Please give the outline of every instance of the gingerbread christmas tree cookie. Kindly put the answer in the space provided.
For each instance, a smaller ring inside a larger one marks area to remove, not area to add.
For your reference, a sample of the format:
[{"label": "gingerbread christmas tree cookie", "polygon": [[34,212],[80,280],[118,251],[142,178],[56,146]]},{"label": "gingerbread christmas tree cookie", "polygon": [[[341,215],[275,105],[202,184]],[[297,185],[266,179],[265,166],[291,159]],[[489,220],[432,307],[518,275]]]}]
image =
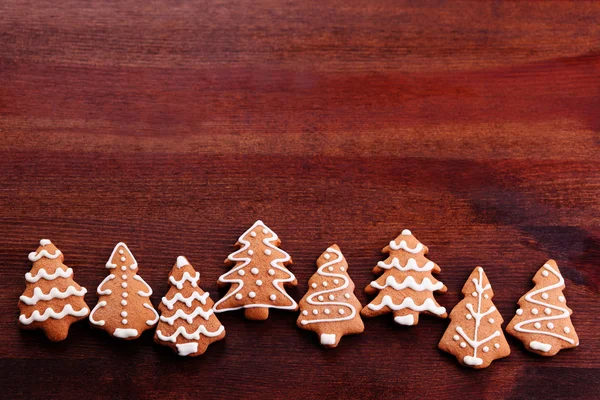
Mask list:
[{"label": "gingerbread christmas tree cookie", "polygon": [[29,260],[34,263],[32,269],[25,275],[26,283],[26,288],[19,300],[19,307],[20,311],[19,322],[20,329],[41,329],[52,342],[61,341],[67,337],[70,325],[86,317],[89,313],[89,309],[84,300],[86,289],[78,285],[73,279],[73,270],[63,264],[64,258],[63,253],[53,245],[50,240],[42,239],[37,251],[29,254]]},{"label": "gingerbread christmas tree cookie", "polygon": [[538,271],[533,279],[535,287],[518,300],[519,309],[506,328],[508,333],[522,341],[528,350],[543,356],[555,356],[560,350],[579,346],[579,340],[570,317],[572,310],[566,306],[566,300],[562,291],[566,286],[555,260],[548,260]]},{"label": "gingerbread christmas tree cookie", "polygon": [[403,325],[417,325],[420,312],[425,312],[443,318],[447,316],[446,309],[438,304],[433,295],[435,291],[444,292],[448,289],[442,283],[434,278],[432,273],[440,273],[440,267],[425,257],[428,252],[428,248],[419,242],[407,228],[396,239],[391,241],[382,251],[390,256],[384,261],[379,262],[373,270],[375,274],[382,274],[377,280],[372,282],[364,291],[369,294],[378,294],[370,303],[362,309],[361,314],[366,317],[372,317],[392,312],[396,323]]},{"label": "gingerbread christmas tree cookie", "polygon": [[208,292],[204,292],[199,286],[200,273],[195,271],[184,256],[179,256],[169,276],[169,283],[171,287],[168,292],[163,298],[158,308],[161,314],[154,339],[156,343],[172,348],[179,356],[197,356],[203,354],[210,344],[225,337],[225,330],[214,313],[212,308],[214,304],[210,298]]},{"label": "gingerbread christmas tree cookie", "polygon": [[456,305],[450,314],[451,321],[438,345],[439,348],[454,355],[462,365],[478,369],[488,367],[493,360],[506,357],[510,354],[510,349],[502,330],[501,326],[503,319],[492,301],[494,294],[483,268],[477,267],[472,273],[463,287],[462,292],[465,298]]},{"label": "gingerbread christmas tree cookie", "polygon": [[152,289],[148,285],[138,274],[138,264],[128,247],[123,243],[117,243],[106,265],[111,272],[100,284],[97,289],[99,301],[90,314],[89,319],[92,326],[105,330],[114,337],[130,340],[137,338],[146,330],[154,326],[158,321],[158,315],[149,299],[152,293]]},{"label": "gingerbread christmas tree cookie", "polygon": [[294,286],[298,284],[294,275],[285,267],[292,263],[290,255],[279,248],[280,242],[278,236],[261,221],[259,220],[240,236],[236,244],[240,249],[229,255],[225,263],[234,267],[218,279],[219,286],[231,284],[229,291],[214,307],[215,312],[221,312],[244,309],[245,318],[253,320],[264,320],[268,318],[269,308],[292,310],[297,310],[297,303],[286,293],[284,286]]},{"label": "gingerbread christmas tree cookie", "polygon": [[300,315],[296,323],[300,328],[316,332],[319,336],[321,344],[327,347],[337,347],[342,336],[349,334],[356,334],[364,332],[364,325],[358,312],[362,306],[353,292],[355,287],[348,274],[348,265],[338,246],[333,244],[317,260],[318,271],[309,279],[309,290],[299,302]]}]

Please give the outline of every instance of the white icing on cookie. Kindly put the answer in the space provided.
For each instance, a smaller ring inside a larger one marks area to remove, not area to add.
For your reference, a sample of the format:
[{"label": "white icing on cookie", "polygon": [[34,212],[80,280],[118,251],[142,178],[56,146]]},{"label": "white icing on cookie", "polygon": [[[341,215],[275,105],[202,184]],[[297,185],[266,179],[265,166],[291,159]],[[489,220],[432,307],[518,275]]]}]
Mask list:
[{"label": "white icing on cookie", "polygon": [[182,256],[178,256],[177,259],[177,263],[176,261],[177,268],[181,268],[187,265],[190,265],[186,257]]},{"label": "white icing on cookie", "polygon": [[389,307],[391,310],[396,311],[403,309],[408,308],[414,311],[427,311],[437,315],[442,315],[446,313],[446,309],[440,306],[436,306],[434,299],[428,298],[420,305],[416,305],[413,299],[409,297],[404,298],[401,304],[394,304],[392,298],[388,295],[384,295],[380,304],[377,305],[373,304],[368,304],[368,308],[375,311],[381,310],[385,306]]},{"label": "white icing on cookie", "polygon": [[180,280],[177,280],[172,276],[169,277],[169,282],[175,286],[180,290],[183,288],[183,285],[185,281],[189,281],[191,283],[192,287],[197,287],[197,283],[200,278],[200,273],[198,272],[197,271],[193,277],[189,272],[185,271]]},{"label": "white icing on cookie", "polygon": [[138,291],[138,295],[142,297],[149,297],[151,296],[153,292],[149,285],[144,281],[142,277],[136,274],[132,278],[142,283],[146,287],[147,291],[148,292]]},{"label": "white icing on cookie", "polygon": [[388,269],[395,268],[403,272],[409,271],[424,272],[431,271],[435,267],[435,263],[431,261],[426,262],[426,263],[423,267],[419,267],[415,258],[410,258],[408,259],[405,266],[401,265],[397,257],[394,257],[391,263],[387,263],[383,261],[378,262],[377,266],[384,269]]},{"label": "white icing on cookie", "polygon": [[125,243],[121,242],[114,247],[114,248],[106,264],[106,268],[116,268],[118,264],[114,264],[111,262],[112,260],[119,248],[125,249],[125,250],[129,256],[133,261],[133,263],[129,265],[129,268],[133,270],[137,268],[138,266],[137,262],[135,258]]},{"label": "white icing on cookie", "polygon": [[106,301],[100,301],[93,309],[89,316],[89,319],[92,324],[99,326],[104,326],[106,321],[102,320],[94,320],[93,316],[96,311],[100,308],[104,307],[108,304],[107,303]]},{"label": "white icing on cookie", "polygon": [[422,282],[419,285],[416,281],[412,276],[407,276],[402,283],[398,283],[393,275],[389,275],[386,279],[385,285],[381,285],[375,281],[371,282],[371,286],[378,289],[383,289],[387,287],[391,287],[396,290],[401,290],[407,288],[417,291],[434,291],[439,290],[443,288],[443,283],[438,281],[435,285],[428,277],[423,278]]},{"label": "white icing on cookie", "polygon": [[158,321],[159,320],[159,316],[155,309],[150,304],[146,303],[144,303],[143,306],[153,312],[155,317],[153,320],[147,320],[146,323],[147,325],[151,326],[155,325]]},{"label": "white icing on cookie", "polygon": [[201,295],[199,292],[193,292],[190,296],[185,297],[180,293],[176,293],[170,300],[163,296],[162,300],[163,304],[165,304],[169,310],[172,310],[175,303],[179,301],[185,303],[190,308],[194,300],[200,301],[201,304],[204,305],[206,304],[206,300],[209,295],[208,291]]},{"label": "white icing on cookie", "polygon": [[25,295],[20,296],[20,301],[28,305],[35,305],[39,300],[46,301],[51,300],[56,298],[59,299],[63,299],[73,295],[79,297],[83,297],[87,291],[85,288],[77,289],[73,286],[69,286],[65,291],[61,291],[55,287],[50,289],[49,294],[44,294],[40,287],[35,287],[32,297],[23,296]]},{"label": "white icing on cookie", "polygon": [[543,352],[547,352],[551,350],[552,346],[550,344],[546,344],[538,341],[531,341],[529,345],[530,348],[534,350],[538,350]]},{"label": "white icing on cookie", "polygon": [[46,270],[42,268],[40,268],[34,277],[31,273],[26,273],[25,276],[26,281],[30,283],[36,283],[40,279],[44,279],[50,281],[54,280],[58,278],[67,278],[72,276],[73,271],[70,267],[65,270],[61,269],[62,268],[57,268],[55,272],[49,275]]},{"label": "white icing on cookie", "polygon": [[325,334],[321,334],[320,339],[321,344],[324,345],[334,345],[336,341],[336,335],[334,334],[327,334],[323,333]]},{"label": "white icing on cookie", "polygon": [[55,259],[59,257],[62,254],[60,250],[57,249],[53,254],[49,253],[47,250],[43,249],[38,253],[34,252],[29,253],[28,258],[31,262],[35,262],[39,260],[43,257],[50,259]]},{"label": "white icing on cookie", "polygon": [[138,331],[136,329],[116,328],[113,334],[113,336],[117,337],[118,338],[124,338],[135,337],[138,335]]},{"label": "white icing on cookie", "polygon": [[399,244],[397,244],[393,239],[389,244],[390,248],[394,250],[399,250],[401,249],[413,254],[421,253],[419,252],[423,251],[423,246],[420,242],[413,248],[408,247],[407,243],[405,240],[401,240]]},{"label": "white icing on cookie", "polygon": [[112,290],[108,289],[103,290],[102,288],[104,284],[110,280],[115,279],[115,275],[111,274],[109,274],[99,285],[97,289],[97,294],[100,295],[108,295],[112,294]]},{"label": "white icing on cookie", "polygon": [[191,343],[176,344],[176,347],[178,351],[178,355],[182,356],[186,356],[190,354],[196,353],[198,350],[198,342],[189,342]]},{"label": "white icing on cookie", "polygon": [[167,323],[172,326],[176,320],[180,318],[186,320],[190,324],[192,323],[195,317],[200,316],[208,321],[209,317],[213,314],[213,310],[209,309],[208,311],[204,311],[201,307],[196,307],[195,310],[188,314],[183,309],[178,309],[175,314],[170,317],[161,316],[160,320]]},{"label": "white icing on cookie", "polygon": [[181,335],[185,338],[189,340],[199,340],[201,334],[207,337],[215,337],[220,335],[224,331],[224,327],[221,325],[216,331],[212,332],[208,331],[204,325],[200,325],[197,330],[190,334],[186,330],[184,326],[180,326],[173,334],[169,336],[163,335],[161,331],[157,329],[156,334],[159,339],[163,341],[175,343],[179,335]]},{"label": "white icing on cookie", "polygon": [[41,322],[45,321],[49,318],[57,319],[61,319],[68,315],[79,317],[86,316],[90,310],[86,307],[84,307],[77,311],[74,310],[71,304],[66,304],[60,312],[56,312],[52,307],[47,308],[44,313],[40,313],[38,310],[34,310],[30,317],[26,317],[23,313],[19,317],[19,322],[24,325],[28,325],[35,321],[36,322]]}]

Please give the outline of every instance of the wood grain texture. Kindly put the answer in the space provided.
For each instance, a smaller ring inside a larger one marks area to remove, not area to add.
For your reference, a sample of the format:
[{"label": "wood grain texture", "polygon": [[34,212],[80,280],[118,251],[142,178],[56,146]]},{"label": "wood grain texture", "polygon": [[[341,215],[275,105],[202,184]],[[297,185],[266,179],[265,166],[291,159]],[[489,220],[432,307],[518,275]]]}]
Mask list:
[{"label": "wood grain texture", "polygon": [[[185,398],[453,398],[468,394],[477,398],[594,398],[600,385],[600,161],[600,4],[596,2],[413,2],[336,0],[316,2],[270,1],[115,1],[0,1],[0,172],[0,309],[0,386],[9,398]],[[460,289],[474,267],[482,264],[495,290],[494,301],[506,322],[512,317],[519,297],[532,287],[531,277],[548,258],[556,259],[567,282],[565,293],[582,345],[550,359],[534,356],[509,337],[512,354],[482,371],[467,370],[436,348],[448,321],[424,317],[416,328],[402,328],[385,316],[365,320],[365,334],[345,337],[335,350],[322,350],[313,334],[295,328],[296,313],[274,312],[266,322],[246,321],[239,312],[219,315],[228,335],[198,359],[181,359],[153,343],[151,332],[134,342],[118,342],[82,323],[74,325],[66,342],[51,345],[40,333],[17,330],[18,302],[30,264],[26,259],[41,238],[50,238],[61,249],[79,284],[88,288],[87,304],[96,303],[95,289],[106,274],[104,264],[116,242],[126,241],[140,264],[140,273],[154,289],[154,305],[168,289],[167,276],[177,256],[184,254],[202,274],[202,287],[219,299],[216,281],[237,237],[259,217],[281,236],[283,249],[292,255],[299,286],[288,291],[297,300],[305,293],[317,257],[333,242],[343,249],[362,304],[370,299],[360,290],[373,279],[371,268],[382,259],[379,251],[405,227],[430,248],[430,258],[443,268],[439,277],[450,290],[437,299],[449,309],[461,299]]]}]

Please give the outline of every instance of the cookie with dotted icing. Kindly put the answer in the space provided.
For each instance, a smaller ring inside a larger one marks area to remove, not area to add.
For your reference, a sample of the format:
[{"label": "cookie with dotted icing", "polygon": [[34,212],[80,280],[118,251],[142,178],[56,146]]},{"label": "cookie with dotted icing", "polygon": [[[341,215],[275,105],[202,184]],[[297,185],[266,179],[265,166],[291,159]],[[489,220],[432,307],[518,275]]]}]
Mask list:
[{"label": "cookie with dotted icing", "polygon": [[508,333],[522,341],[526,349],[543,356],[555,356],[560,350],[579,346],[579,340],[570,317],[572,310],[566,306],[566,300],[562,290],[565,288],[565,282],[555,261],[550,259],[540,268],[533,278],[534,288],[521,297],[518,302],[519,308],[506,329]]},{"label": "cookie with dotted icing", "polygon": [[316,332],[323,346],[332,348],[337,346],[342,336],[349,334],[358,334],[364,332],[364,325],[359,313],[362,306],[354,293],[355,286],[348,273],[348,265],[338,246],[334,244],[327,249],[317,260],[318,271],[310,278],[308,291],[299,303],[300,313],[297,322],[298,327]]},{"label": "cookie with dotted icing", "polygon": [[154,339],[156,343],[169,347],[181,356],[197,356],[203,354],[210,344],[225,337],[225,329],[214,313],[212,308],[214,304],[210,298],[209,293],[202,290],[199,285],[200,273],[195,270],[185,257],[179,256],[169,275],[168,281],[171,287],[158,306],[160,317]]},{"label": "cookie with dotted icing", "polygon": [[361,314],[366,317],[373,317],[392,312],[396,323],[409,326],[418,324],[419,314],[423,312],[443,318],[447,316],[446,309],[438,304],[434,296],[434,292],[446,292],[447,288],[431,274],[440,272],[440,267],[425,257],[428,252],[428,248],[418,241],[412,234],[410,230],[406,229],[395,239],[391,241],[381,252],[390,254],[385,261],[380,261],[372,272],[382,275],[365,288],[365,292],[372,295],[378,294],[369,304],[362,309]]},{"label": "cookie with dotted icing", "polygon": [[138,274],[138,263],[125,243],[117,243],[106,265],[110,273],[100,284],[97,289],[99,300],[89,316],[90,324],[94,327],[102,329],[117,338],[131,340],[138,338],[144,331],[153,327],[158,321],[159,317],[150,300],[152,289]]},{"label": "cookie with dotted icing", "polygon": [[492,301],[494,294],[490,283],[482,267],[477,267],[470,275],[462,290],[463,300],[454,307],[450,314],[450,323],[438,345],[440,349],[454,355],[460,364],[477,369],[486,368],[496,359],[507,357],[510,353],[510,349],[501,327],[503,320],[501,315]]},{"label": "cookie with dotted icing", "polygon": [[280,241],[277,235],[259,219],[245,232],[240,236],[236,244],[240,248],[228,256],[224,263],[233,267],[230,271],[219,277],[218,286],[231,285],[226,295],[215,304],[214,309],[217,313],[234,310],[243,309],[246,318],[252,320],[264,320],[268,318],[270,308],[289,310],[293,311],[297,310],[298,306],[294,299],[286,293],[284,286],[297,286],[297,281],[294,275],[285,267],[293,263],[290,255],[279,248]]},{"label": "cookie with dotted icing", "polygon": [[89,309],[84,300],[86,289],[77,284],[73,279],[73,270],[63,264],[64,258],[63,253],[59,250],[47,239],[42,239],[37,250],[29,254],[29,260],[34,263],[29,273],[25,273],[26,288],[19,300],[20,315],[18,322],[20,328],[28,330],[37,329],[43,330],[48,339],[54,342],[66,339],[71,324],[85,318],[89,313]]}]

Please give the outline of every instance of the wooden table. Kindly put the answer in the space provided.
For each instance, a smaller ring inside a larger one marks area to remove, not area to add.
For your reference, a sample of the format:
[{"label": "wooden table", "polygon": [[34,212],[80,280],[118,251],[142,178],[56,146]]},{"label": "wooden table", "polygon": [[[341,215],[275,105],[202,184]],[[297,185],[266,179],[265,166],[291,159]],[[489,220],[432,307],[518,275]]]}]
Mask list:
[{"label": "wooden table", "polygon": [[[103,2],[3,0],[0,4],[0,219],[1,251],[0,382],[5,398],[187,398],[330,398],[593,398],[600,388],[600,197],[600,4],[585,2],[459,2],[327,1]],[[424,316],[417,327],[403,328],[387,316],[366,320],[365,334],[344,338],[337,350],[322,350],[314,334],[295,328],[296,312],[274,312],[266,322],[247,321],[237,312],[220,314],[228,336],[197,359],[182,359],[153,344],[150,331],[134,342],[118,342],[83,322],[73,326],[66,342],[50,344],[41,333],[19,331],[17,302],[30,267],[27,257],[41,238],[49,238],[62,250],[79,283],[88,288],[87,304],[96,304],[95,288],[107,274],[104,264],[116,242],[126,241],[140,264],[140,273],[153,288],[155,305],[167,290],[167,276],[178,255],[185,254],[202,274],[202,285],[216,300],[222,296],[215,283],[238,236],[260,217],[282,238],[282,248],[292,255],[299,286],[288,292],[298,300],[305,292],[318,255],[334,242],[345,252],[361,303],[369,300],[362,290],[373,278],[371,268],[382,259],[380,249],[407,227],[430,249],[430,258],[443,268],[439,277],[450,289],[437,299],[450,310],[461,298],[461,288],[473,267],[483,265],[495,289],[495,302],[506,322],[513,316],[518,298],[532,287],[531,277],[548,258],[556,259],[567,282],[565,292],[582,345],[548,360],[525,351],[519,341],[509,338],[512,354],[483,371],[466,370],[436,348],[448,321]]]}]

